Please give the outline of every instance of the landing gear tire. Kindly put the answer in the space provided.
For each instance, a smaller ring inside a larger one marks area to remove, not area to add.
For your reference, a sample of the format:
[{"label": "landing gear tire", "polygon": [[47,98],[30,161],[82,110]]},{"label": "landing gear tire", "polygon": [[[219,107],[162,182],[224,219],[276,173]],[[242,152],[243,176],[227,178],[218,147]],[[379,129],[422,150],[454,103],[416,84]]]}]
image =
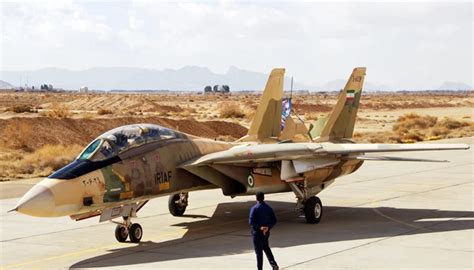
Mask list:
[{"label": "landing gear tire", "polygon": [[182,216],[184,213],[188,204],[188,193],[180,193],[178,194],[170,195],[168,203],[169,212],[174,216]]},{"label": "landing gear tire", "polygon": [[127,216],[123,216],[123,222],[120,223],[112,221],[113,222],[117,224],[115,231],[115,236],[118,242],[124,242],[129,238],[131,242],[135,243],[139,243],[140,242],[143,235],[143,230],[141,226],[137,223],[131,223],[131,218]]},{"label": "landing gear tire", "polygon": [[304,212],[306,220],[307,223],[311,224],[315,224],[319,223],[322,217],[323,213],[323,206],[320,199],[318,197],[314,196],[315,197],[310,197],[304,204]]},{"label": "landing gear tire", "polygon": [[115,238],[116,238],[118,242],[125,242],[128,237],[129,233],[127,229],[127,228],[122,225],[117,225],[115,231]]},{"label": "landing gear tire", "polygon": [[143,231],[142,226],[137,223],[135,223],[131,225],[129,229],[129,237],[131,242],[135,243],[139,243],[143,235]]}]

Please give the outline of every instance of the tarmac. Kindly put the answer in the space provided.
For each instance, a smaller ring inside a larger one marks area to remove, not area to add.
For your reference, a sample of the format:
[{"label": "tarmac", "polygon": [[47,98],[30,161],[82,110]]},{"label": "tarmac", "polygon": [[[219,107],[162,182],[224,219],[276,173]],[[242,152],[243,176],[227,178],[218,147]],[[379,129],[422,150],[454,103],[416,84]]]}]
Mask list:
[{"label": "tarmac", "polygon": [[[322,222],[315,225],[306,224],[295,210],[295,196],[291,193],[267,195],[267,202],[274,208],[279,222],[271,233],[270,243],[276,259],[282,269],[338,269],[401,268],[474,269],[474,256],[473,165],[474,161],[473,138],[448,140],[453,143],[467,143],[471,145],[471,150],[428,152],[415,152],[389,155],[396,156],[449,160],[445,163],[367,161],[356,173],[338,179],[319,195],[325,207]],[[114,233],[115,225],[109,222],[99,223],[97,218],[76,222],[67,217],[44,219],[6,212],[14,207],[18,198],[38,180],[0,183],[0,265],[1,269],[65,269],[69,268],[122,269],[255,269],[256,263],[248,223],[248,210],[254,203],[254,197],[238,197],[233,199],[223,196],[220,190],[199,191],[190,194],[190,203],[184,217],[173,217],[168,213],[167,198],[158,198],[151,201],[138,213],[138,218],[133,220],[144,227],[144,235],[140,244],[115,242]],[[270,265],[265,261],[264,269],[270,269]]]}]

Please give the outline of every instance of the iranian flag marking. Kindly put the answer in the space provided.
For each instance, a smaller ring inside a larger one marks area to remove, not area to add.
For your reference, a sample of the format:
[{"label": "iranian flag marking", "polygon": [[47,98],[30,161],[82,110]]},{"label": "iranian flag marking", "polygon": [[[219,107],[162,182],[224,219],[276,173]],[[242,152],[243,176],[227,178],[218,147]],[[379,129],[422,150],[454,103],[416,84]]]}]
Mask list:
[{"label": "iranian flag marking", "polygon": [[353,90],[347,90],[346,99],[347,100],[353,100],[355,97],[355,91]]}]

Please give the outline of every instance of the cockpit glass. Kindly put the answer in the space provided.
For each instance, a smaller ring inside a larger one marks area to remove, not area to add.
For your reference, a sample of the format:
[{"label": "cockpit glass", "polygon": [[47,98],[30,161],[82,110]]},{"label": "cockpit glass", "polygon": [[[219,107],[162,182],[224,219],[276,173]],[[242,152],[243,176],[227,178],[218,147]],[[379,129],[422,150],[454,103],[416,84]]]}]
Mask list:
[{"label": "cockpit glass", "polygon": [[78,159],[87,159],[93,161],[98,161],[107,159],[117,155],[129,149],[145,144],[156,141],[181,137],[182,135],[170,129],[155,125],[147,124],[140,124],[136,125],[130,125],[117,128],[107,132],[101,135],[82,152]]},{"label": "cockpit glass", "polygon": [[84,160],[90,158],[93,153],[94,155],[94,153],[98,147],[102,140],[98,139],[89,144],[89,145],[82,153],[79,157],[78,159],[80,159]]}]

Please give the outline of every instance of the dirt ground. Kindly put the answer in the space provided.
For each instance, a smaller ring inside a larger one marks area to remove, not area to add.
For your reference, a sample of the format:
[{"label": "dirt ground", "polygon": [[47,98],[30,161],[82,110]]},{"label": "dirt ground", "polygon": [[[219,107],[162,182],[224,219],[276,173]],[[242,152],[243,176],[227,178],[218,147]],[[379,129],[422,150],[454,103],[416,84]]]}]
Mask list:
[{"label": "dirt ground", "polygon": [[[206,95],[193,93],[41,93],[0,92],[0,179],[22,178],[46,174],[72,159],[87,143],[100,134],[117,126],[135,123],[153,123],[198,136],[221,140],[234,140],[246,134],[249,125],[257,107],[260,97],[259,93],[233,93],[229,95]],[[470,136],[474,135],[473,113],[474,91],[440,92],[364,93],[362,98],[355,129],[354,140],[361,142],[413,142],[423,140]],[[309,125],[312,121],[329,114],[337,99],[337,93],[322,92],[302,95],[294,94],[292,98],[294,112]],[[41,153],[42,157],[51,155],[55,162],[44,162],[43,170],[32,169],[35,165],[24,163],[44,159],[37,156]],[[54,157],[57,152],[68,152],[60,163]],[[55,146],[66,147],[60,149]]]}]

